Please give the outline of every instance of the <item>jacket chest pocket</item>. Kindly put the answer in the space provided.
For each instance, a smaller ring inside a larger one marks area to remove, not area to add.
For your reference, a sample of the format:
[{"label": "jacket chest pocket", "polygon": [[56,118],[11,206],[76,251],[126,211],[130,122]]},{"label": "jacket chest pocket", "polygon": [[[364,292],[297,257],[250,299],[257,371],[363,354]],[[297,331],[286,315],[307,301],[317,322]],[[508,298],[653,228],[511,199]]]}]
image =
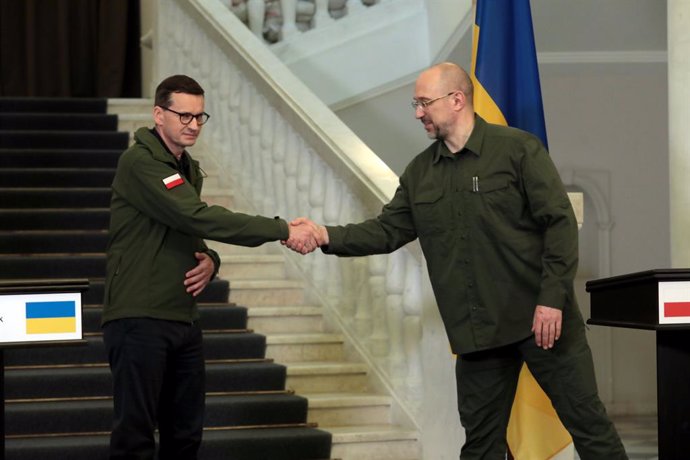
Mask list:
[{"label": "jacket chest pocket", "polygon": [[418,193],[413,200],[412,206],[414,221],[418,235],[427,235],[441,232],[448,227],[447,206],[444,205],[444,193],[442,189],[429,189]]}]

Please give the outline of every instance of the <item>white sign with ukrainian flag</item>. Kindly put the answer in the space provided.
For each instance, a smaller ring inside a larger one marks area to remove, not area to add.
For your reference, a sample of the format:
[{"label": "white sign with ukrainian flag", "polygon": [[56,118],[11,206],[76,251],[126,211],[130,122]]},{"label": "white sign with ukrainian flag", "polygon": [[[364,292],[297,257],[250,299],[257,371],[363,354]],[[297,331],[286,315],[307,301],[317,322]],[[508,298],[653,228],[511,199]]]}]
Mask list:
[{"label": "white sign with ukrainian flag", "polygon": [[7,295],[0,296],[0,343],[25,343],[51,341],[82,340],[82,312],[81,293],[76,293],[50,293]]}]

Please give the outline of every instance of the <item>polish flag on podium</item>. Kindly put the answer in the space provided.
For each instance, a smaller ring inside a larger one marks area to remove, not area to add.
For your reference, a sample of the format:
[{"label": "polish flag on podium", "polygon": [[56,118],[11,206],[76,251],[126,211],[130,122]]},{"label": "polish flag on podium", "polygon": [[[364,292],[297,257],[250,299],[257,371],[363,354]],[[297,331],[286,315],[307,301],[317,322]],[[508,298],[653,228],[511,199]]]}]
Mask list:
[{"label": "polish flag on podium", "polygon": [[[529,0],[477,0],[473,38],[471,76],[474,86],[474,107],[476,112],[488,122],[516,127],[532,133],[540,138],[546,147],[547,141]],[[511,453],[515,459],[541,460],[572,457],[572,439],[561,423],[550,401],[527,368],[523,366],[507,432],[508,443]]]}]

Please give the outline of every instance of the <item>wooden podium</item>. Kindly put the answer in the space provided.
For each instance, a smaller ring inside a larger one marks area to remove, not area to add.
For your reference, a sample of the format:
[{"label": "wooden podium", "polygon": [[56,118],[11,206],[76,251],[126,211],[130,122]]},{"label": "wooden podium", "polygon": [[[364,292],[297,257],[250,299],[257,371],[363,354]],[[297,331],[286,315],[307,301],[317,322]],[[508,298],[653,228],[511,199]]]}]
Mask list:
[{"label": "wooden podium", "polygon": [[5,459],[5,411],[4,376],[4,348],[46,346],[85,345],[82,330],[82,293],[90,287],[87,279],[52,279],[48,280],[0,280],[0,460]]},{"label": "wooden podium", "polygon": [[658,442],[660,460],[690,459],[690,269],[658,269],[591,281],[585,284],[591,298],[591,316],[587,324],[650,330],[656,331],[657,370]]}]

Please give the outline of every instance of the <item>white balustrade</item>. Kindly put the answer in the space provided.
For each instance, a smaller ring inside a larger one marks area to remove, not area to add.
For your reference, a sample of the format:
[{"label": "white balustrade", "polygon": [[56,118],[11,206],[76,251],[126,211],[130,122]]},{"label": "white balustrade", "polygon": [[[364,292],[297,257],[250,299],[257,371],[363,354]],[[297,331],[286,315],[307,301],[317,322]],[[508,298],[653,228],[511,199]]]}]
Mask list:
[{"label": "white balustrade", "polygon": [[228,7],[241,21],[245,23],[256,36],[270,43],[274,43],[291,37],[308,30],[326,27],[337,19],[358,13],[363,10],[378,3],[385,3],[393,0],[225,0]]},{"label": "white balustrade", "polygon": [[[261,215],[290,217],[307,216],[316,221],[332,225],[358,221],[375,216],[387,199],[371,185],[374,180],[353,174],[350,168],[357,160],[333,160],[339,156],[328,149],[348,149],[335,145],[332,139],[316,142],[320,135],[305,129],[305,125],[316,131],[320,125],[312,118],[298,126],[294,119],[303,115],[296,98],[289,103],[275,104],[284,96],[285,88],[272,86],[253,74],[247,74],[247,64],[229,50],[230,44],[221,42],[217,35],[230,34],[234,24],[214,25],[221,32],[210,34],[206,15],[218,22],[217,13],[204,12],[202,8],[212,8],[219,0],[171,0],[159,3],[157,62],[159,77],[179,73],[193,75],[207,90],[207,111],[212,114],[211,122],[204,128],[204,138],[209,151],[218,154],[217,161],[236,195],[242,196]],[[405,406],[405,413],[421,410],[424,372],[421,351],[423,332],[421,316],[423,304],[422,286],[426,276],[419,252],[403,248],[391,254],[357,258],[337,258],[317,252],[306,257],[284,251],[310,285],[310,298],[319,299],[339,322],[358,350],[374,365]],[[353,151],[353,159],[361,152]]]}]

